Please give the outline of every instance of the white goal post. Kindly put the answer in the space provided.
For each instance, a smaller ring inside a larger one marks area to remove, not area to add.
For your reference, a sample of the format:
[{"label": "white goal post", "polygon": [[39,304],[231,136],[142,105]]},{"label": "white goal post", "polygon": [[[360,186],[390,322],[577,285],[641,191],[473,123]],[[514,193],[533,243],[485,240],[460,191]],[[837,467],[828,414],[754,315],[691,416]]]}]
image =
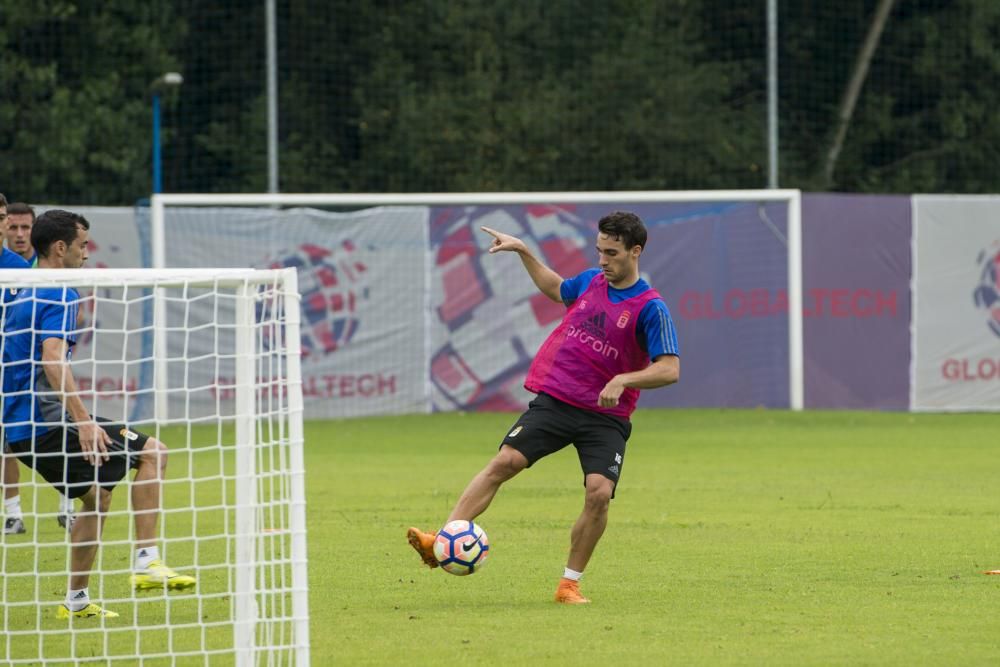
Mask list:
[{"label": "white goal post", "polygon": [[734,202],[783,203],[787,208],[787,232],[782,240],[787,246],[787,264],[789,400],[788,408],[802,411],[804,403],[802,235],[801,191],[792,189],[767,189],[763,190],[671,191],[569,192],[376,194],[154,194],[151,201],[152,266],[163,267],[168,266],[165,227],[165,208],[169,206],[218,207],[279,207],[300,206],[356,208],[394,206],[462,206],[572,203],[576,204]]},{"label": "white goal post", "polygon": [[[300,351],[300,309],[297,275],[293,269],[78,269],[0,270],[0,285],[29,299],[37,287],[75,288],[83,316],[75,328],[77,339],[70,362],[81,399],[90,413],[122,425],[125,438],[133,430],[157,438],[168,446],[166,477],[159,488],[160,509],[156,538],[162,559],[179,573],[197,578],[193,591],[137,591],[131,585],[135,531],[130,504],[130,474],[116,486],[89,583],[90,600],[120,615],[116,618],[55,618],[64,600],[70,566],[70,541],[55,520],[58,494],[41,476],[21,464],[19,489],[26,531],[0,537],[0,619],[0,663],[16,665],[64,665],[96,660],[109,665],[158,664],[309,665],[309,626]],[[153,398],[170,404],[169,418],[155,413]]]}]

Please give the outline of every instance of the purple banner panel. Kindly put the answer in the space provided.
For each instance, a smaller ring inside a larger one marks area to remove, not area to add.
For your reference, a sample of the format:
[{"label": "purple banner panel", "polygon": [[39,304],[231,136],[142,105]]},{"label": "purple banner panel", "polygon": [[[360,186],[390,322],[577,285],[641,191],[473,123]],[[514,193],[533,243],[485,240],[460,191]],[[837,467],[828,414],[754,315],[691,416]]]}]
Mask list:
[{"label": "purple banner panel", "polygon": [[786,205],[737,202],[635,207],[648,225],[650,237],[640,263],[641,270],[664,297],[676,325],[681,349],[681,379],[678,385],[664,389],[642,392],[640,407],[758,407],[783,408],[788,406],[788,372],[787,261],[784,238],[787,221]]},{"label": "purple banner panel", "polygon": [[803,272],[805,407],[906,410],[909,405],[911,235],[911,205],[909,196],[813,195],[803,197]]}]

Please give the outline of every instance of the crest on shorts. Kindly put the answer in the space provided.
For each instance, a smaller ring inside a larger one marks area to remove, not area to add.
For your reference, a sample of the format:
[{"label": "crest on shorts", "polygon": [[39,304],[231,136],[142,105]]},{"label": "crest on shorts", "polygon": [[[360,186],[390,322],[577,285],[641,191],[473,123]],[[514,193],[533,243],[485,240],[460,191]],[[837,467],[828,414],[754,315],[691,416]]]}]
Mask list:
[{"label": "crest on shorts", "polygon": [[126,428],[122,428],[120,431],[120,435],[129,440],[134,441],[138,439],[138,434]]},{"label": "crest on shorts", "polygon": [[523,427],[519,425],[518,424],[508,435],[508,437],[515,437],[522,431]]}]

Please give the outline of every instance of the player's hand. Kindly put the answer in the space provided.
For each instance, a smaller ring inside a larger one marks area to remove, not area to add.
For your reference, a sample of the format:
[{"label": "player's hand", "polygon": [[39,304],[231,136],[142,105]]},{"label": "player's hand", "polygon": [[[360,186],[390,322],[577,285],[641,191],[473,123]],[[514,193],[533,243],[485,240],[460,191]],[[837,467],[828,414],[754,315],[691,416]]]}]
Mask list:
[{"label": "player's hand", "polygon": [[519,252],[527,247],[521,239],[485,226],[481,226],[481,230],[489,234],[494,237],[492,244],[487,251],[492,254],[501,251],[512,251]]},{"label": "player's hand", "polygon": [[80,444],[86,461],[97,468],[110,458],[106,447],[111,444],[111,440],[107,433],[95,422],[91,421],[77,424]]},{"label": "player's hand", "polygon": [[616,376],[609,381],[602,390],[598,399],[598,405],[605,408],[609,408],[617,406],[620,398],[626,387],[624,383]]}]

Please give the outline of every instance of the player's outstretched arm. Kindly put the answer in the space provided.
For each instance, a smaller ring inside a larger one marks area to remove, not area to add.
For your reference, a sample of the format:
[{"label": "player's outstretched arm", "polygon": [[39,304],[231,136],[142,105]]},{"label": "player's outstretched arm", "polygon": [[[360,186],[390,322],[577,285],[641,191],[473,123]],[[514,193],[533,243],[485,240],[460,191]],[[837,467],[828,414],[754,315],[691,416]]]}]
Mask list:
[{"label": "player's outstretched arm", "polygon": [[545,265],[536,258],[521,239],[482,225],[481,230],[495,237],[489,249],[490,254],[503,251],[515,252],[520,256],[522,263],[538,289],[555,302],[562,302],[560,290],[563,279],[560,275]]}]

